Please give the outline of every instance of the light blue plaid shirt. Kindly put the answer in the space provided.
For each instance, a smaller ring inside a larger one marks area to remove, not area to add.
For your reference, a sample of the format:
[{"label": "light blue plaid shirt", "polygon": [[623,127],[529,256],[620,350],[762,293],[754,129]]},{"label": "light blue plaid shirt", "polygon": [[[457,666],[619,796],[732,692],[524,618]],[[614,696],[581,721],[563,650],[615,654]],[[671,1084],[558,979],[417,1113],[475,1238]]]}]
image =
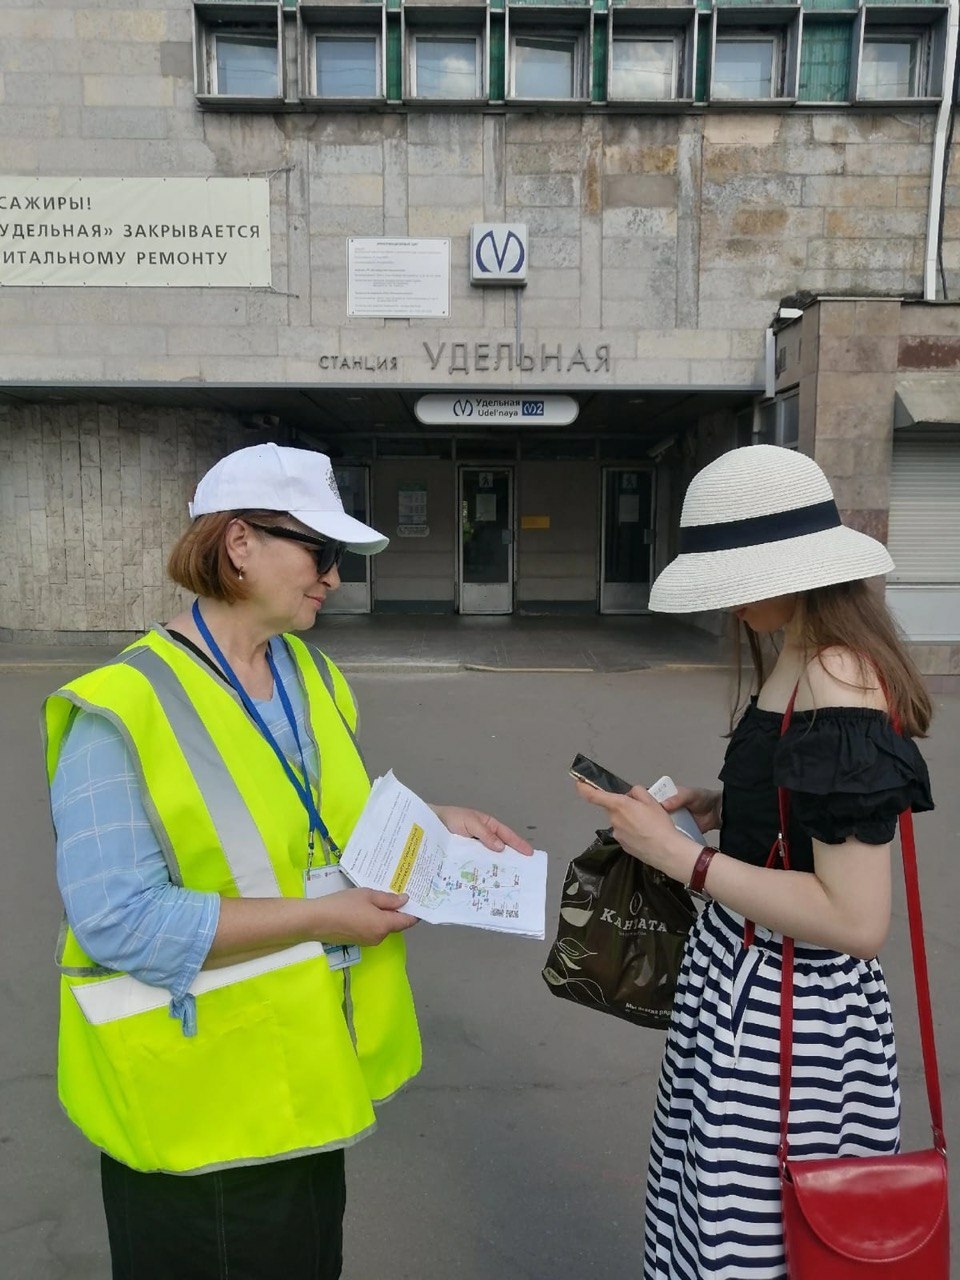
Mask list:
[{"label": "light blue plaid shirt", "polygon": [[[166,988],[171,992],[171,1015],[180,1018],[186,1035],[196,1033],[195,1001],[189,990],[207,956],[218,925],[220,898],[216,893],[192,890],[172,884],[163,853],[146,813],[131,756],[118,729],[101,715],[80,711],[75,718],[64,743],[51,788],[52,813],[57,836],[57,878],[68,921],[81,947],[92,960],[108,969],[122,971],[150,985]],[[294,664],[282,642],[271,642],[272,655],[293,707],[310,781],[316,787],[319,761],[304,724],[305,702]],[[294,735],[275,689],[272,697],[255,704],[292,765],[300,764]],[[250,733],[259,732],[251,721]]]}]

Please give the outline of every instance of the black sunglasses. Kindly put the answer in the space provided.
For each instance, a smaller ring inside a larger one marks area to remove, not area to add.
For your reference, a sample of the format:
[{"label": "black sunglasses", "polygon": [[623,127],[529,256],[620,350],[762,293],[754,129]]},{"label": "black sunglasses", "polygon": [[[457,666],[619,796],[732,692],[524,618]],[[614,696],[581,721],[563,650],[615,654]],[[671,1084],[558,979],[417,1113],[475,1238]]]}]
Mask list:
[{"label": "black sunglasses", "polygon": [[324,539],[318,539],[281,526],[266,526],[247,520],[250,526],[273,537],[283,538],[300,543],[312,551],[316,564],[318,575],[321,576],[340,564],[346,547],[345,543]]}]

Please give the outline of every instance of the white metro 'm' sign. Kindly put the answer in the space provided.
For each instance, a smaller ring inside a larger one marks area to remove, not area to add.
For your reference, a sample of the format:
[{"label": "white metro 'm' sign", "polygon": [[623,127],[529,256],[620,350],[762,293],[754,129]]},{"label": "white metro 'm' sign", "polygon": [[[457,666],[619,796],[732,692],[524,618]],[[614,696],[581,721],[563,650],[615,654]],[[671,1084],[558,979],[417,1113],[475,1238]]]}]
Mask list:
[{"label": "white metro 'm' sign", "polygon": [[470,247],[472,284],[520,286],[527,284],[527,224],[479,223],[472,226]]},{"label": "white metro 'm' sign", "polygon": [[579,405],[573,397],[558,394],[509,396],[501,395],[427,394],[417,400],[415,406],[416,417],[423,425],[449,425],[466,424],[505,425],[518,424],[560,426],[569,425],[577,419]]}]

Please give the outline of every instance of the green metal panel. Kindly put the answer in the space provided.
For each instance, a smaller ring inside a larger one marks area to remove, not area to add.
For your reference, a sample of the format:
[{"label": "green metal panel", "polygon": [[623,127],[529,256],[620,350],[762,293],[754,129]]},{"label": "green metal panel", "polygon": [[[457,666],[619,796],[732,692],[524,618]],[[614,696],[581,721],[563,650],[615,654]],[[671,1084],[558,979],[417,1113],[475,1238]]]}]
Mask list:
[{"label": "green metal panel", "polygon": [[844,10],[855,11],[859,8],[858,0],[803,0],[802,6],[805,12],[814,12],[820,10],[840,11]]},{"label": "green metal panel", "polygon": [[403,88],[403,48],[400,18],[399,12],[388,11],[387,19],[386,78],[386,97],[388,101],[398,101],[402,98]]},{"label": "green metal panel", "polygon": [[703,102],[707,100],[711,51],[711,23],[707,21],[700,21],[698,31],[694,97],[697,102]]},{"label": "green metal panel", "polygon": [[604,102],[607,97],[607,24],[605,19],[597,19],[594,23],[592,57],[593,76],[592,91],[592,102]]},{"label": "green metal panel", "polygon": [[805,21],[800,54],[799,101],[844,102],[849,99],[849,75],[851,59],[851,43],[853,36],[853,23],[844,19],[812,18]]},{"label": "green metal panel", "polygon": [[493,101],[505,101],[505,65],[506,55],[504,23],[502,17],[492,15],[490,27],[489,76],[488,98]]}]

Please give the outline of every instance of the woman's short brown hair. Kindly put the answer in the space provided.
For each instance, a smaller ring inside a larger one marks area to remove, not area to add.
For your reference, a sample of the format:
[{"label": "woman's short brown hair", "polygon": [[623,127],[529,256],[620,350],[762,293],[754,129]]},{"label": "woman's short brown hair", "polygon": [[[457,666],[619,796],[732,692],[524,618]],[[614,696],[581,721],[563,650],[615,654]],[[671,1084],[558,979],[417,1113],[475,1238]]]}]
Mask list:
[{"label": "woman's short brown hair", "polygon": [[210,513],[198,516],[181,536],[171,551],[167,563],[167,571],[170,578],[188,591],[200,597],[234,603],[247,598],[246,585],[231,562],[225,543],[226,530],[235,519],[249,517],[257,522],[274,523],[285,514],[273,511],[239,511]]}]

